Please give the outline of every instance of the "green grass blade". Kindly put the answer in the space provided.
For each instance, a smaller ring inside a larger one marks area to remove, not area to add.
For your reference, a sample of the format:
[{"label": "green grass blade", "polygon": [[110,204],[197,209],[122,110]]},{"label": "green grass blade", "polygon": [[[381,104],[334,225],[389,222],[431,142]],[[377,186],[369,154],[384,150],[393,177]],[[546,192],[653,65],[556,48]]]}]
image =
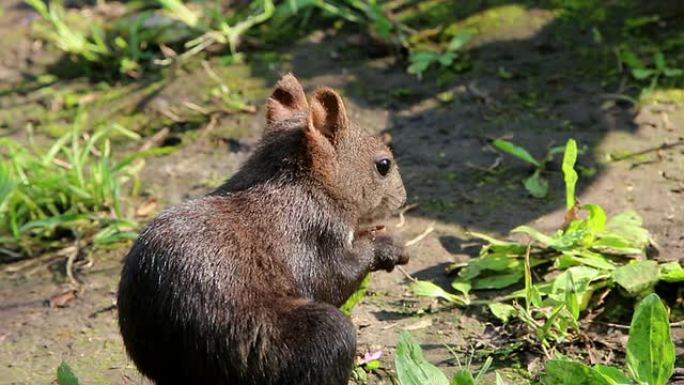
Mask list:
[{"label": "green grass blade", "polygon": [[562,165],[562,171],[564,176],[564,180],[566,188],[566,209],[569,211],[573,209],[576,201],[575,196],[575,191],[578,175],[574,169],[577,158],[577,145],[574,139],[569,139],[566,144]]},{"label": "green grass blade", "polygon": [[492,143],[496,148],[502,151],[518,158],[538,168],[542,166],[540,162],[535,159],[527,150],[508,141],[501,139],[497,139]]}]

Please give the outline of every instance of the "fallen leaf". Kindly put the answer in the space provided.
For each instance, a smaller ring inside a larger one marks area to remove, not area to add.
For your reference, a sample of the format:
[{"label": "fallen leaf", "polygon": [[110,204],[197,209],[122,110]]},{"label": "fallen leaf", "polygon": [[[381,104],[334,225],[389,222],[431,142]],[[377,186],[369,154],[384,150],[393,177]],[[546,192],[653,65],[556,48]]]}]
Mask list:
[{"label": "fallen leaf", "polygon": [[51,308],[60,307],[64,307],[70,302],[77,298],[78,291],[74,289],[69,290],[64,292],[53,296],[49,299],[48,303]]},{"label": "fallen leaf", "polygon": [[151,198],[150,198],[144,202],[136,209],[135,214],[136,217],[145,217],[152,213],[156,207],[158,202],[158,198],[153,197]]}]

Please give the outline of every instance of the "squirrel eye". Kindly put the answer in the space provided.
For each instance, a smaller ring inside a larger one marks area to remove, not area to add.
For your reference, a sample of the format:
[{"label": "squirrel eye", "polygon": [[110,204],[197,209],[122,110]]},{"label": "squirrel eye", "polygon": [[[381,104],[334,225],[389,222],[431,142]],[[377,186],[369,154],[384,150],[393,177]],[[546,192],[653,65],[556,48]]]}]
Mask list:
[{"label": "squirrel eye", "polygon": [[377,161],[376,162],[376,168],[378,171],[382,176],[386,176],[390,170],[391,162],[389,159],[384,158]]}]

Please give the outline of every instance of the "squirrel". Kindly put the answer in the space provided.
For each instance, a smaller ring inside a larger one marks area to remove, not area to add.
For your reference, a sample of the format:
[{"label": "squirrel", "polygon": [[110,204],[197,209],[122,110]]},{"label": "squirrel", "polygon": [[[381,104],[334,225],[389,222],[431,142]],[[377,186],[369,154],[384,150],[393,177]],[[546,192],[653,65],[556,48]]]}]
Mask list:
[{"label": "squirrel", "polygon": [[319,88],[307,97],[299,81],[290,73],[280,78],[266,104],[266,129],[254,152],[237,173],[214,192],[163,210],[140,234],[125,258],[118,293],[119,324],[126,351],[141,373],[159,385],[181,384],[234,385],[347,385],[356,353],[356,330],[348,317],[338,309],[371,271],[392,270],[395,265],[409,262],[402,242],[381,226],[362,228],[366,224],[403,206],[406,194],[398,168],[387,145],[349,120],[341,97],[331,88]]}]

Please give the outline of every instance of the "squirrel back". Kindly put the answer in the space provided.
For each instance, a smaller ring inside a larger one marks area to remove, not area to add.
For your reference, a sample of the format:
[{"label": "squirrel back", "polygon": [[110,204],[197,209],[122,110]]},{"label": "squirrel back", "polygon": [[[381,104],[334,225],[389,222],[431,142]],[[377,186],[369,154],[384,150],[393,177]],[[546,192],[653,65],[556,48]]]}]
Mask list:
[{"label": "squirrel back", "polygon": [[399,241],[387,233],[359,229],[361,222],[390,212],[404,204],[405,193],[398,169],[390,152],[383,143],[349,121],[341,97],[328,87],[316,90],[308,101],[300,84],[291,74],[281,78],[267,104],[267,126],[260,144],[238,173],[211,194],[167,209],[147,225],[125,259],[119,291],[119,322],[127,351],[142,373],[158,384],[317,384],[346,384],[354,357],[356,332],[349,319],[336,309],[359,287],[359,283],[369,271],[393,267],[408,260]]}]

